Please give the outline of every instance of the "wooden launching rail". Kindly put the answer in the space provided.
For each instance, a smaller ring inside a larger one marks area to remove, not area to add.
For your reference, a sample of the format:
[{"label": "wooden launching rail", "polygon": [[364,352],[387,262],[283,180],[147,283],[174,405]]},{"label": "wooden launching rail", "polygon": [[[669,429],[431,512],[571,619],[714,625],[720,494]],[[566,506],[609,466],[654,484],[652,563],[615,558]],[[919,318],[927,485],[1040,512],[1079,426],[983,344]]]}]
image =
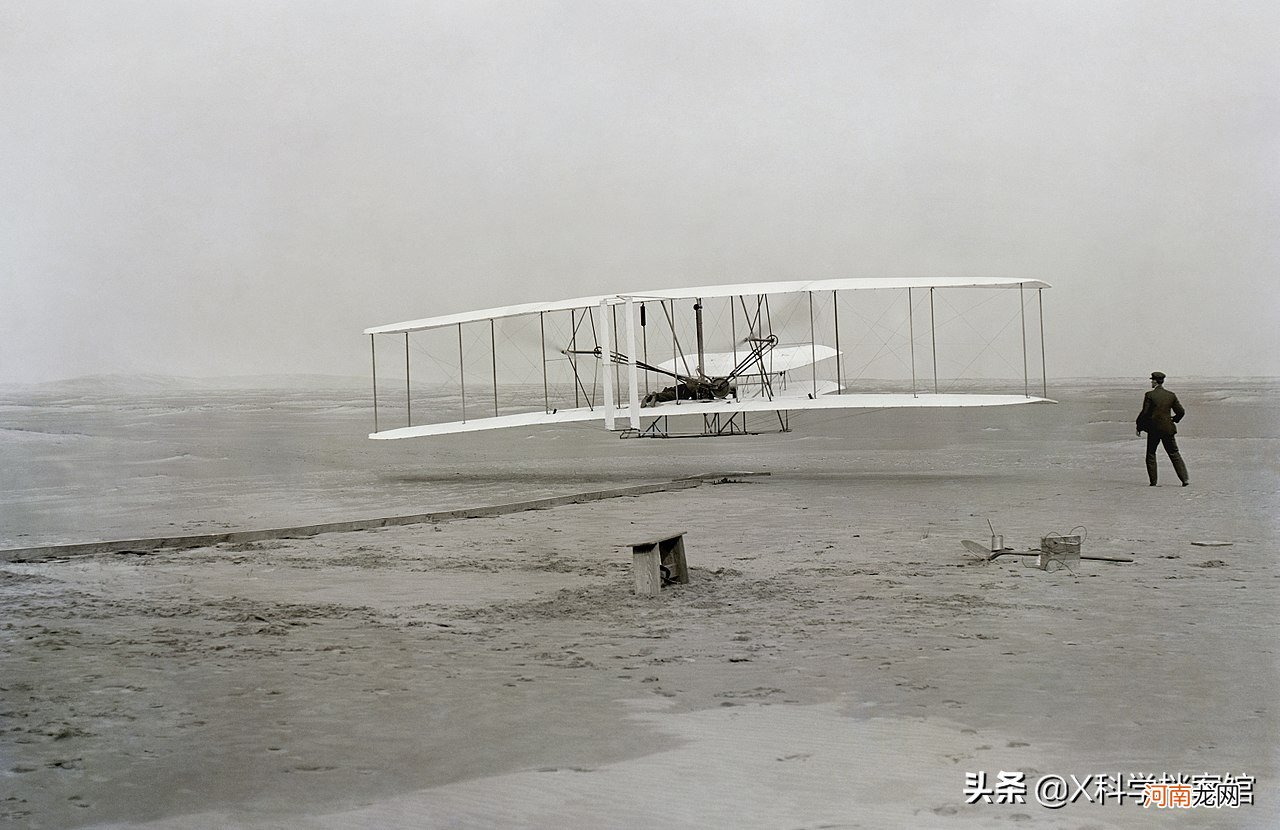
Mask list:
[{"label": "wooden launching rail", "polygon": [[274,539],[304,538],[327,533],[362,531],[388,527],[495,516],[613,498],[634,496],[696,487],[707,481],[742,476],[768,475],[768,473],[734,472],[699,475],[666,481],[489,506],[288,527],[189,535],[129,539],[5,549],[0,550],[0,562],[21,562],[101,554],[128,553],[207,547],[220,544],[239,544]]}]

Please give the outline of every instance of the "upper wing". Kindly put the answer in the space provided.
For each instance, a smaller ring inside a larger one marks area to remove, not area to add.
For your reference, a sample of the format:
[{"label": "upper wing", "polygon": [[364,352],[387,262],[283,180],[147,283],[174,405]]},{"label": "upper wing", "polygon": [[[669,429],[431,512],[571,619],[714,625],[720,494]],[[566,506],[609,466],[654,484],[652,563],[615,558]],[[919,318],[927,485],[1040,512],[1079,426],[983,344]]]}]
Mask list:
[{"label": "upper wing", "polygon": [[978,287],[983,288],[1030,289],[1051,287],[1048,283],[1038,280],[1007,277],[900,277],[896,278],[853,278],[806,281],[761,282],[674,289],[663,289],[632,293],[597,295],[550,302],[512,305],[426,318],[364,329],[364,334],[402,333],[521,315],[597,307],[603,302],[615,305],[630,299],[638,301],[707,298],[831,291],[923,288]]}]

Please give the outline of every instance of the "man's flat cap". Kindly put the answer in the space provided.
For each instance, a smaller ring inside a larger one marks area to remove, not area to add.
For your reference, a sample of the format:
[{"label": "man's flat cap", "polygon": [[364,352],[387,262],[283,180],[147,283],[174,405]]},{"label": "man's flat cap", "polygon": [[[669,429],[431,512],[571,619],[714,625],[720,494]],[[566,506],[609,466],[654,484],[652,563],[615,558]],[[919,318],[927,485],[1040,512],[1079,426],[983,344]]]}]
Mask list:
[{"label": "man's flat cap", "polygon": [[1157,371],[1151,374],[1151,380],[1163,381],[1166,377],[1165,373]]}]

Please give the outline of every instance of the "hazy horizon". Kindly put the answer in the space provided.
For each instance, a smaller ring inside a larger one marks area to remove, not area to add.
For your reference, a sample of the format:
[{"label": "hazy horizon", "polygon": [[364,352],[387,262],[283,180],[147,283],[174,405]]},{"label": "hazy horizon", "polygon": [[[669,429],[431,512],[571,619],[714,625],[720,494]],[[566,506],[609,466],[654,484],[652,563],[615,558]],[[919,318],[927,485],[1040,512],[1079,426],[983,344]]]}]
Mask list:
[{"label": "hazy horizon", "polygon": [[368,326],[504,304],[691,285],[836,277],[1005,275],[1044,280],[1048,379],[1144,377],[1157,368],[1175,378],[1280,377],[1280,51],[1280,6],[1266,2],[902,2],[810,3],[372,2],[26,2],[0,7],[0,174],[7,192],[0,216],[0,383],[32,383],[98,375],[366,375]]},{"label": "hazy horizon", "polygon": [[[84,385],[125,388],[131,385],[151,385],[156,387],[189,385],[194,388],[218,388],[229,391],[307,388],[310,381],[331,383],[355,390],[369,390],[371,382],[369,376],[308,372],[294,373],[260,373],[213,375],[174,375],[155,373],[101,373],[38,381],[1,381],[0,390],[18,390],[43,387],[53,389]],[[1083,384],[1132,385],[1139,397],[1149,388],[1147,377],[1103,376],[1050,376],[1050,398],[1054,387],[1074,386]],[[1190,375],[1168,380],[1167,385],[1171,388],[1180,384],[1200,384],[1218,382],[1246,382],[1271,383],[1280,382],[1280,375]],[[388,408],[401,404],[403,377],[388,379],[380,376],[378,381],[380,398],[384,387],[392,388],[394,397],[387,403]],[[996,378],[960,379],[961,385],[980,385],[984,382],[1022,384],[1024,378],[1009,376]],[[440,388],[451,388],[448,381],[415,381],[413,385],[414,394]],[[864,378],[859,381],[865,385],[880,381],[895,385],[904,383],[900,378]],[[522,387],[541,388],[538,383],[514,384],[503,382],[502,390],[517,390]],[[928,382],[922,380],[919,394],[930,394],[932,390]],[[1031,383],[1033,396],[1039,394],[1040,380]]]}]

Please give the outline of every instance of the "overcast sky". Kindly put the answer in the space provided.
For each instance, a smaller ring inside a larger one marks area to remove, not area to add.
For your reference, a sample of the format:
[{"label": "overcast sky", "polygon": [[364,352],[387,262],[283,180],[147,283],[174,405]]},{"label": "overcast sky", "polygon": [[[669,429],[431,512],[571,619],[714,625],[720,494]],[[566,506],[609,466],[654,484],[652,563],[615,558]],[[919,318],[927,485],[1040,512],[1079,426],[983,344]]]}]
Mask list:
[{"label": "overcast sky", "polygon": [[292,372],[364,373],[369,355],[363,327],[501,304],[719,282],[897,275],[1020,275],[1053,283],[1046,295],[1049,376],[1280,375],[1280,3],[1263,2],[915,2],[401,2],[0,1],[0,382],[48,380],[97,373],[154,373],[199,376]]}]

